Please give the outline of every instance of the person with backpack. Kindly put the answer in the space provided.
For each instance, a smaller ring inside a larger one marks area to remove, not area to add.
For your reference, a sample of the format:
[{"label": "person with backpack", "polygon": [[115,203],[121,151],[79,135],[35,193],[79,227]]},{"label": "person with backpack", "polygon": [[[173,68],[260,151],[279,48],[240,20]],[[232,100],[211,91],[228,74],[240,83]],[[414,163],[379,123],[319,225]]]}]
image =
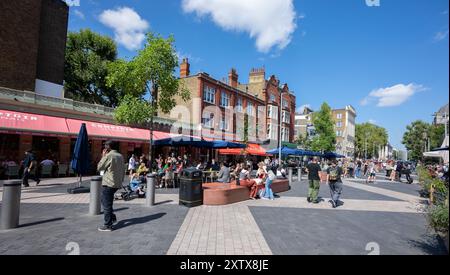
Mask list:
[{"label": "person with backpack", "polygon": [[333,208],[337,208],[338,207],[339,199],[342,193],[343,186],[342,179],[342,175],[343,173],[342,168],[337,166],[337,161],[335,160],[331,162],[331,166],[327,169],[327,183],[329,184],[331,196],[331,200],[329,202],[331,203]]}]

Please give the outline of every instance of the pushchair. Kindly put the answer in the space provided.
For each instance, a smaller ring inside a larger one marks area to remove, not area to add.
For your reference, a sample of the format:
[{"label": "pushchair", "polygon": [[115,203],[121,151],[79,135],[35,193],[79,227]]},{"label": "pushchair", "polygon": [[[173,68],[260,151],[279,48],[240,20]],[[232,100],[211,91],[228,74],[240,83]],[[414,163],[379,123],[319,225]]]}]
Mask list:
[{"label": "pushchair", "polygon": [[122,189],[118,192],[115,195],[115,200],[119,200],[130,201],[134,199],[141,198],[145,198],[146,192],[146,184],[141,181],[139,181],[138,188],[133,191],[132,185],[131,183],[127,185],[122,184]]}]

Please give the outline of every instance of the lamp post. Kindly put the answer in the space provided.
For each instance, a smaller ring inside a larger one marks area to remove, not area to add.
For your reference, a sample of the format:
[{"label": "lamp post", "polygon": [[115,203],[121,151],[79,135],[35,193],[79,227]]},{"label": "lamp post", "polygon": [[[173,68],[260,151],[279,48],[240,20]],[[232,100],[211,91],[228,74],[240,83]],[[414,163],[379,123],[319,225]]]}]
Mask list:
[{"label": "lamp post", "polygon": [[281,169],[282,153],[282,122],[283,124],[282,117],[283,108],[282,103],[283,95],[286,93],[282,91],[280,94],[280,98],[279,113],[279,122],[280,120],[279,127],[279,160],[278,164]]}]

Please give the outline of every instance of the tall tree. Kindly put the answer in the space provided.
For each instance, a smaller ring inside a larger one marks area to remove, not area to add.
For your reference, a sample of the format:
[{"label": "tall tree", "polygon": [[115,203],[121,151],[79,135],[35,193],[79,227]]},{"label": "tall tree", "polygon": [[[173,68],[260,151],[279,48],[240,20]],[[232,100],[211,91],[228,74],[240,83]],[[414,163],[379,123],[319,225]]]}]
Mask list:
[{"label": "tall tree", "polygon": [[429,137],[430,125],[423,121],[419,120],[412,122],[412,124],[407,126],[407,130],[404,134],[402,142],[405,146],[409,153],[409,158],[416,161],[424,159],[423,153],[428,150],[427,141]]},{"label": "tall tree", "polygon": [[364,123],[362,124],[357,124],[356,127],[355,141],[356,155],[361,158],[369,158],[378,157],[378,147],[384,146],[388,143],[389,137],[386,129],[382,127],[369,123]]},{"label": "tall tree", "polygon": [[[179,65],[178,59],[174,45],[174,39],[172,36],[167,39],[152,33],[148,33],[145,48],[140,51],[136,57],[129,61],[119,60],[109,65],[109,74],[107,78],[109,87],[117,87],[124,91],[127,96],[125,96],[115,114],[115,119],[120,123],[139,124],[146,116],[150,120],[151,130],[151,158],[153,155],[152,145],[153,137],[153,119],[158,110],[168,114],[176,105],[176,96],[180,96],[185,101],[189,99],[190,93],[183,87],[175,76],[175,72]],[[129,109],[129,105],[142,106],[137,110]],[[150,103],[146,102],[144,98],[146,95],[150,95]]]},{"label": "tall tree", "polygon": [[117,57],[117,47],[115,43],[111,38],[95,33],[88,29],[84,29],[77,32],[70,32],[68,36],[66,48],[65,77],[65,85],[66,97],[85,102],[115,107],[118,105],[121,95],[120,90],[106,86],[106,78],[108,74],[108,64],[115,61]]},{"label": "tall tree", "polygon": [[331,108],[327,103],[323,103],[319,112],[315,113],[313,117],[313,122],[316,129],[317,134],[313,139],[311,143],[311,149],[315,151],[331,152],[336,150],[336,134],[334,128],[334,122],[332,116],[332,112]]},{"label": "tall tree", "polygon": [[441,147],[444,141],[445,137],[445,125],[431,125],[429,130],[430,144],[430,148],[433,149]]}]

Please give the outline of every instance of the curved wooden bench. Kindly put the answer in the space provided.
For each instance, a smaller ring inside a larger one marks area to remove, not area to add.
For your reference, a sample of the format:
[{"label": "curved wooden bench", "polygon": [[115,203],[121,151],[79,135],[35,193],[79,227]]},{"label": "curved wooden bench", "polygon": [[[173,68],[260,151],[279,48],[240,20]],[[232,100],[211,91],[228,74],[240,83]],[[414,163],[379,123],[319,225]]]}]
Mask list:
[{"label": "curved wooden bench", "polygon": [[[211,206],[226,205],[248,200],[250,195],[250,191],[247,187],[243,186],[237,186],[234,182],[230,184],[222,183],[207,183],[203,184],[203,204]],[[274,193],[280,193],[285,192],[290,190],[289,180],[275,180],[271,187]]]}]

